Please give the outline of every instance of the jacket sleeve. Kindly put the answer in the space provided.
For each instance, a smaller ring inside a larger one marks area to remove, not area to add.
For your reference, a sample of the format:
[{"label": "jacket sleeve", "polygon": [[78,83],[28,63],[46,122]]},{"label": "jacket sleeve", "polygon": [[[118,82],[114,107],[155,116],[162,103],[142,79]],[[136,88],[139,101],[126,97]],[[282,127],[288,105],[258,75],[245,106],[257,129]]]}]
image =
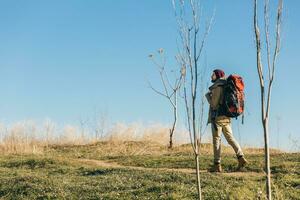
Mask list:
[{"label": "jacket sleeve", "polygon": [[222,87],[218,87],[214,88],[211,92],[211,97],[209,103],[212,109],[213,110],[217,110],[220,104],[220,103],[222,96]]},{"label": "jacket sleeve", "polygon": [[211,104],[211,94],[213,93],[209,92],[208,93],[207,92],[205,96],[209,104]]}]

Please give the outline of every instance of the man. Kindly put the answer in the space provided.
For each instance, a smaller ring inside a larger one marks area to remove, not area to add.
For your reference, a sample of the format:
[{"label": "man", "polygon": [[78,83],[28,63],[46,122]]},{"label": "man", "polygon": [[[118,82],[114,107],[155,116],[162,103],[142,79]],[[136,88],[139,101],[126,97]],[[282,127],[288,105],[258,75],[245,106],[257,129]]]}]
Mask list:
[{"label": "man", "polygon": [[222,131],[229,145],[231,145],[235,152],[238,160],[238,166],[237,170],[241,169],[247,164],[247,160],[245,158],[241,148],[237,141],[234,138],[231,126],[231,118],[227,117],[222,113],[223,95],[223,87],[226,82],[225,73],[221,69],[217,69],[212,72],[211,79],[213,85],[209,88],[209,92],[205,95],[210,105],[209,116],[208,123],[211,123],[213,140],[214,164],[210,171],[213,172],[222,172],[221,161],[221,136]]}]

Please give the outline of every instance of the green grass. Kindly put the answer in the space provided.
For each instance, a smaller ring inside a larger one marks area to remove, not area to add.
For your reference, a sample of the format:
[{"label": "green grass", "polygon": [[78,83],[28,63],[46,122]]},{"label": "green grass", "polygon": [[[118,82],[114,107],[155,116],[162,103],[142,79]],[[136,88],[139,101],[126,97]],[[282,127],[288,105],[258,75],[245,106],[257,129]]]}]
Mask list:
[{"label": "green grass", "polygon": [[[47,150],[44,155],[0,155],[0,199],[181,199],[195,199],[197,195],[195,174],[176,172],[169,172],[158,170],[142,170],[107,168],[86,163],[77,162],[76,159],[84,158],[104,160],[130,166],[138,166],[150,168],[194,168],[193,157],[188,148],[182,147],[169,151],[165,147],[153,145],[141,153],[138,149],[146,145],[138,143],[131,143],[123,144],[123,150],[110,150],[116,146],[106,143],[99,143],[94,145],[80,146],[57,146]],[[265,182],[263,174],[254,175],[247,172],[262,172],[263,164],[263,154],[249,154],[248,159],[250,163],[243,175],[206,173],[201,173],[202,186],[204,199],[257,199],[264,194]],[[296,189],[300,184],[300,154],[273,154],[272,159],[273,193],[274,199],[300,199],[300,189]],[[237,161],[232,153],[222,155],[225,172],[233,172]],[[211,154],[201,155],[201,169],[209,168],[212,158]]]}]

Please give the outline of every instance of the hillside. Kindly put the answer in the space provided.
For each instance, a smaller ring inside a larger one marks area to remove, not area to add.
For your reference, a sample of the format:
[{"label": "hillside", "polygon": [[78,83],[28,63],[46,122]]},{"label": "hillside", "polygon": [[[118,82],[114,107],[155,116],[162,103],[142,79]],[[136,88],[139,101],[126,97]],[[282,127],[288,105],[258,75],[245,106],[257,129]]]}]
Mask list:
[{"label": "hillside", "polygon": [[[17,154],[1,154],[0,159],[0,199],[196,199],[196,182],[194,174],[194,162],[190,145],[182,145],[170,150],[160,144],[145,142],[100,142],[92,144],[75,146],[76,145],[52,146],[46,147],[42,153],[25,155]],[[203,144],[200,162],[203,193],[205,199],[263,199],[265,181],[263,172],[264,160],[261,149],[244,149],[250,163],[243,172],[235,172],[236,161],[232,149],[223,146],[223,162],[224,173],[208,173],[207,170],[210,166],[212,158],[210,144]],[[273,178],[274,199],[300,199],[300,153],[291,154],[273,150],[271,157],[271,166]]]}]

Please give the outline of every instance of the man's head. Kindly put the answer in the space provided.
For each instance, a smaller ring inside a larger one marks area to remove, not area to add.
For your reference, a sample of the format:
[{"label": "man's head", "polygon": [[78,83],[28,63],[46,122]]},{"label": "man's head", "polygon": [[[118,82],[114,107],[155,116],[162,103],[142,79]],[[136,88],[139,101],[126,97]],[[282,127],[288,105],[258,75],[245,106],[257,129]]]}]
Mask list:
[{"label": "man's head", "polygon": [[223,71],[219,69],[215,69],[212,74],[211,77],[211,81],[214,82],[221,78],[225,77],[225,75],[224,71]]}]

